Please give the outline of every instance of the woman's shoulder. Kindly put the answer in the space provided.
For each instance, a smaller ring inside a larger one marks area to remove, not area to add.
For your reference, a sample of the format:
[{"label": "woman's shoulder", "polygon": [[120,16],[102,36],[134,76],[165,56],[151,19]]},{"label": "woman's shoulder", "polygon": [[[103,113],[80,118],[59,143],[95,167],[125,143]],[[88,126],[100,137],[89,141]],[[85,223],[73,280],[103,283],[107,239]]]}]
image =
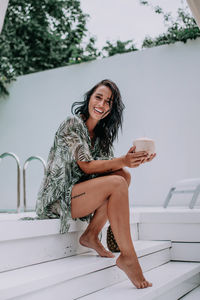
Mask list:
[{"label": "woman's shoulder", "polygon": [[81,121],[79,116],[77,115],[69,115],[71,116],[67,116],[62,122],[61,125],[64,124],[68,125],[79,124]]},{"label": "woman's shoulder", "polygon": [[65,120],[63,120],[58,129],[57,132],[59,132],[59,133],[63,131],[70,130],[82,129],[84,126],[83,121],[80,115],[70,115],[72,116],[67,116]]}]

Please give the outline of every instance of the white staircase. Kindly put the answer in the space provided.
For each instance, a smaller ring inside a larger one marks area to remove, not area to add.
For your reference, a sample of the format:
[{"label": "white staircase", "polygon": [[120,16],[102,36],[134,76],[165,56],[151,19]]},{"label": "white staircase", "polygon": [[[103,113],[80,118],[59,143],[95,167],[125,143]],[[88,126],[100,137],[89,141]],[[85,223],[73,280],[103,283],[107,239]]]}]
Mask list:
[{"label": "white staircase", "polygon": [[118,284],[112,286],[100,291],[89,295],[82,298],[83,300],[102,299],[111,299],[120,300],[120,299],[149,300],[155,299],[158,300],[174,300],[178,299],[186,293],[191,290],[195,288],[200,282],[200,278],[199,274],[200,270],[200,264],[196,263],[169,262],[159,267],[157,267],[149,271],[145,272],[145,276],[148,281],[153,282],[153,286],[151,288],[143,289],[137,290],[139,289],[134,288],[129,280],[126,280]]},{"label": "white staircase", "polygon": [[[199,234],[191,234],[187,241],[188,235],[178,234],[176,239],[176,235],[170,224],[183,225],[186,234],[185,224],[197,228],[200,223],[200,214],[197,210],[192,217],[187,215],[191,212],[186,211],[137,208],[131,210],[131,232],[137,254],[146,278],[153,283],[153,287],[139,290],[134,287],[123,272],[115,264],[116,258],[101,258],[93,251],[79,245],[78,238],[86,227],[86,223],[79,221],[72,221],[69,233],[63,235],[59,234],[60,223],[59,219],[45,220],[18,220],[23,216],[35,217],[35,213],[13,214],[0,214],[0,300],[12,299],[21,300],[29,300],[82,299],[147,299],[176,300],[183,296],[187,300],[187,297],[192,297],[192,293],[198,294],[200,282],[200,247]],[[106,246],[106,225],[103,231],[102,243]]]},{"label": "white staircase", "polygon": [[200,286],[196,288],[181,298],[181,300],[193,300],[198,299],[196,300],[200,299]]}]

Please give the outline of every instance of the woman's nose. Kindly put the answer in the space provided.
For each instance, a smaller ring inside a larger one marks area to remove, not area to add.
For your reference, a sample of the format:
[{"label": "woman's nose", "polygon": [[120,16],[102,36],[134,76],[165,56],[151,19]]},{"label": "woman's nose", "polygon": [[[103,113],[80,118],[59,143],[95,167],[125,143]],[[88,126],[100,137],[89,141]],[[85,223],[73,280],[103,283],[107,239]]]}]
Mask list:
[{"label": "woman's nose", "polygon": [[104,106],[106,102],[102,99],[100,102],[100,106],[103,107]]}]

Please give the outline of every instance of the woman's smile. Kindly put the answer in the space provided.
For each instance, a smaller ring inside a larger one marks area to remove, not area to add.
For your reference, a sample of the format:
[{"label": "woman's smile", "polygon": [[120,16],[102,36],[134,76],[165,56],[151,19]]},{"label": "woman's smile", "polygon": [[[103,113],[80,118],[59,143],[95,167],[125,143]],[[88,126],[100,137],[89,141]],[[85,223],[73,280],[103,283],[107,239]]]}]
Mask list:
[{"label": "woman's smile", "polygon": [[94,111],[97,115],[98,114],[102,115],[104,111],[104,110],[94,107]]}]

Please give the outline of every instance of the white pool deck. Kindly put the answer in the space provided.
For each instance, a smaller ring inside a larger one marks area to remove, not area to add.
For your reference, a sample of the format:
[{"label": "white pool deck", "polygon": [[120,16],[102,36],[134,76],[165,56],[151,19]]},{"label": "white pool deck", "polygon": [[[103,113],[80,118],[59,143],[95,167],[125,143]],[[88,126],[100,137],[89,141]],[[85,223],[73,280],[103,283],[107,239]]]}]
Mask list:
[{"label": "white pool deck", "polygon": [[[169,217],[170,216],[173,218],[178,215],[182,218],[189,218],[191,221],[194,216],[196,216],[195,219],[200,213],[200,206],[195,208],[191,209],[185,206],[181,207],[171,206],[164,208],[161,206],[149,206],[141,207],[137,206],[135,207],[130,207],[130,217],[133,221],[135,219],[136,223],[142,216],[148,216],[151,218],[152,215],[156,216],[157,215]],[[35,217],[36,213],[33,211],[29,212],[25,212],[15,213],[14,212],[10,213],[5,213],[7,212],[0,213],[0,221],[7,220],[14,220],[19,219],[23,217]]]},{"label": "white pool deck", "polygon": [[[75,299],[132,299],[157,300],[200,299],[200,208],[190,209],[186,207],[169,207],[165,209],[161,207],[130,207],[130,215],[131,233],[135,249],[146,278],[153,282],[153,287],[143,290],[136,290],[123,272],[116,267],[115,260],[100,257],[93,251],[81,246],[78,242],[79,237],[87,226],[87,222],[75,221],[71,220],[71,224],[69,232],[63,235],[59,234],[60,226],[60,219],[30,220],[20,220],[24,217],[36,218],[35,212],[18,213],[0,213],[0,300],[12,299],[21,300],[39,300],[60,298],[58,300]],[[106,230],[109,223],[107,222],[103,230],[102,242],[106,247]]]}]

